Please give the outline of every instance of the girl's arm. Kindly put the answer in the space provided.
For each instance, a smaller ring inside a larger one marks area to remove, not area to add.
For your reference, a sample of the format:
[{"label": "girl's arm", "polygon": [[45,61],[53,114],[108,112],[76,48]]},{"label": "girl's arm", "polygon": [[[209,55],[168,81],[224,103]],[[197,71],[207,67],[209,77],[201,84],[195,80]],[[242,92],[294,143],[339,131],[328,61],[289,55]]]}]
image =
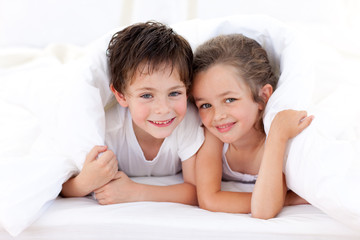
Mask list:
[{"label": "girl's arm", "polygon": [[222,169],[222,157],[223,143],[208,131],[205,129],[205,141],[197,154],[196,165],[196,183],[199,206],[204,209],[212,211],[239,213],[249,213],[250,211],[251,193],[221,191]]},{"label": "girl's arm", "polygon": [[287,189],[284,175],[282,171],[283,167],[283,161],[287,142],[289,139],[294,137],[307,127],[311,122],[313,118],[312,116],[308,117],[306,111],[285,110],[277,114],[272,122],[268,136],[265,145],[265,149],[258,176],[254,189],[251,201],[251,212],[253,217],[267,219],[274,217],[278,214],[284,205]]},{"label": "girl's arm", "polygon": [[111,182],[100,188],[94,191],[95,192],[95,196],[99,203],[103,205],[127,202],[145,201],[172,202],[181,203],[191,205],[197,205],[196,189],[194,183],[195,178],[193,177],[194,171],[196,154],[182,163],[184,183],[166,186],[160,186],[137,183],[133,181],[123,172],[119,172]]}]

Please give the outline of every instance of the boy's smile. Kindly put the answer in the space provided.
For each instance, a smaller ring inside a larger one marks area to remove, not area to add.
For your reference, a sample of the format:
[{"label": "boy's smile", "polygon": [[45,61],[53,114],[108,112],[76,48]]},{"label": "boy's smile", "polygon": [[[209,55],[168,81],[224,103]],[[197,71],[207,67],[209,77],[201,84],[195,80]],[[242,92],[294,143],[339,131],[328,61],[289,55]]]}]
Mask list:
[{"label": "boy's smile", "polygon": [[[137,71],[130,83],[126,88],[126,92],[122,94],[114,92],[119,103],[124,107],[128,107],[132,117],[134,130],[137,137],[147,136],[150,135],[155,138],[162,139],[170,135],[173,131],[183,119],[185,115],[187,106],[187,101],[186,88],[184,84],[180,79],[177,69],[175,67],[171,72],[171,67],[162,65],[150,73]],[[139,69],[148,69],[146,67]]]},{"label": "boy's smile", "polygon": [[147,120],[151,123],[158,127],[164,127],[168,126],[174,122],[175,118],[175,117],[168,120],[162,121],[157,121]]}]

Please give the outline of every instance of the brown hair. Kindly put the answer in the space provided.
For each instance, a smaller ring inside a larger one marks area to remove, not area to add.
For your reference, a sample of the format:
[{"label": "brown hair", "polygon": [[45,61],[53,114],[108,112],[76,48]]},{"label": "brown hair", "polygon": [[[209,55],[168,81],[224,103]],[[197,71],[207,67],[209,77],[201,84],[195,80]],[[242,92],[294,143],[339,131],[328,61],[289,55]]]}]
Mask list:
[{"label": "brown hair", "polygon": [[[253,99],[256,102],[265,104],[262,98],[258,94],[260,89],[266,84],[270,84],[275,91],[278,79],[273,73],[266,51],[256,41],[241,34],[231,34],[229,35],[221,35],[211,39],[199,46],[196,50],[194,55],[193,70],[194,77],[198,73],[207,69],[216,64],[227,64],[236,68],[239,74],[249,87],[252,93]],[[262,112],[260,112],[260,124],[263,131],[263,126],[261,120]]]},{"label": "brown hair", "polygon": [[141,73],[144,69],[139,68],[144,66],[149,73],[159,69],[162,65],[171,66],[171,72],[177,68],[181,80],[188,90],[192,76],[192,67],[193,55],[192,50],[189,44],[184,38],[177,34],[169,27],[161,23],[150,21],[150,22],[134,24],[114,34],[109,44],[107,51],[107,55],[109,60],[110,74],[111,77],[110,82],[119,93],[124,93],[128,84],[130,84],[138,69]]}]

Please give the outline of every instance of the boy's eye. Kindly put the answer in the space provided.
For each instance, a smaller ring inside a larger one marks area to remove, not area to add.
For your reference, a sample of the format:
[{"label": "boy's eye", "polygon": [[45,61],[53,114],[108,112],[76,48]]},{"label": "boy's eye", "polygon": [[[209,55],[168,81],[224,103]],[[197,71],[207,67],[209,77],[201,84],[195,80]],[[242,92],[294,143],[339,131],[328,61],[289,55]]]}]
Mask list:
[{"label": "boy's eye", "polygon": [[181,95],[181,93],[176,91],[175,92],[171,92],[169,95],[169,96],[174,97]]},{"label": "boy's eye", "polygon": [[224,101],[227,103],[230,103],[235,101],[237,99],[233,98],[228,98]]},{"label": "boy's eye", "polygon": [[200,104],[199,108],[204,109],[210,108],[211,106],[211,104],[206,103],[201,105]]},{"label": "boy's eye", "polygon": [[150,94],[144,94],[139,97],[147,99],[152,98],[152,95]]}]

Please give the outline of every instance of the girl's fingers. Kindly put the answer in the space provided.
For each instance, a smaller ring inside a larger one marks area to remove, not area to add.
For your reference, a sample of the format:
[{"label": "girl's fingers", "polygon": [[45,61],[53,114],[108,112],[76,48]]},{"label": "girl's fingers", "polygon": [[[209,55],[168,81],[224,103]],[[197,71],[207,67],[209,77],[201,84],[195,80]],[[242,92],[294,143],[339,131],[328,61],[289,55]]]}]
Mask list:
[{"label": "girl's fingers", "polygon": [[306,117],[302,119],[301,118],[300,125],[302,130],[309,126],[314,118],[314,116],[312,115],[307,117]]}]

